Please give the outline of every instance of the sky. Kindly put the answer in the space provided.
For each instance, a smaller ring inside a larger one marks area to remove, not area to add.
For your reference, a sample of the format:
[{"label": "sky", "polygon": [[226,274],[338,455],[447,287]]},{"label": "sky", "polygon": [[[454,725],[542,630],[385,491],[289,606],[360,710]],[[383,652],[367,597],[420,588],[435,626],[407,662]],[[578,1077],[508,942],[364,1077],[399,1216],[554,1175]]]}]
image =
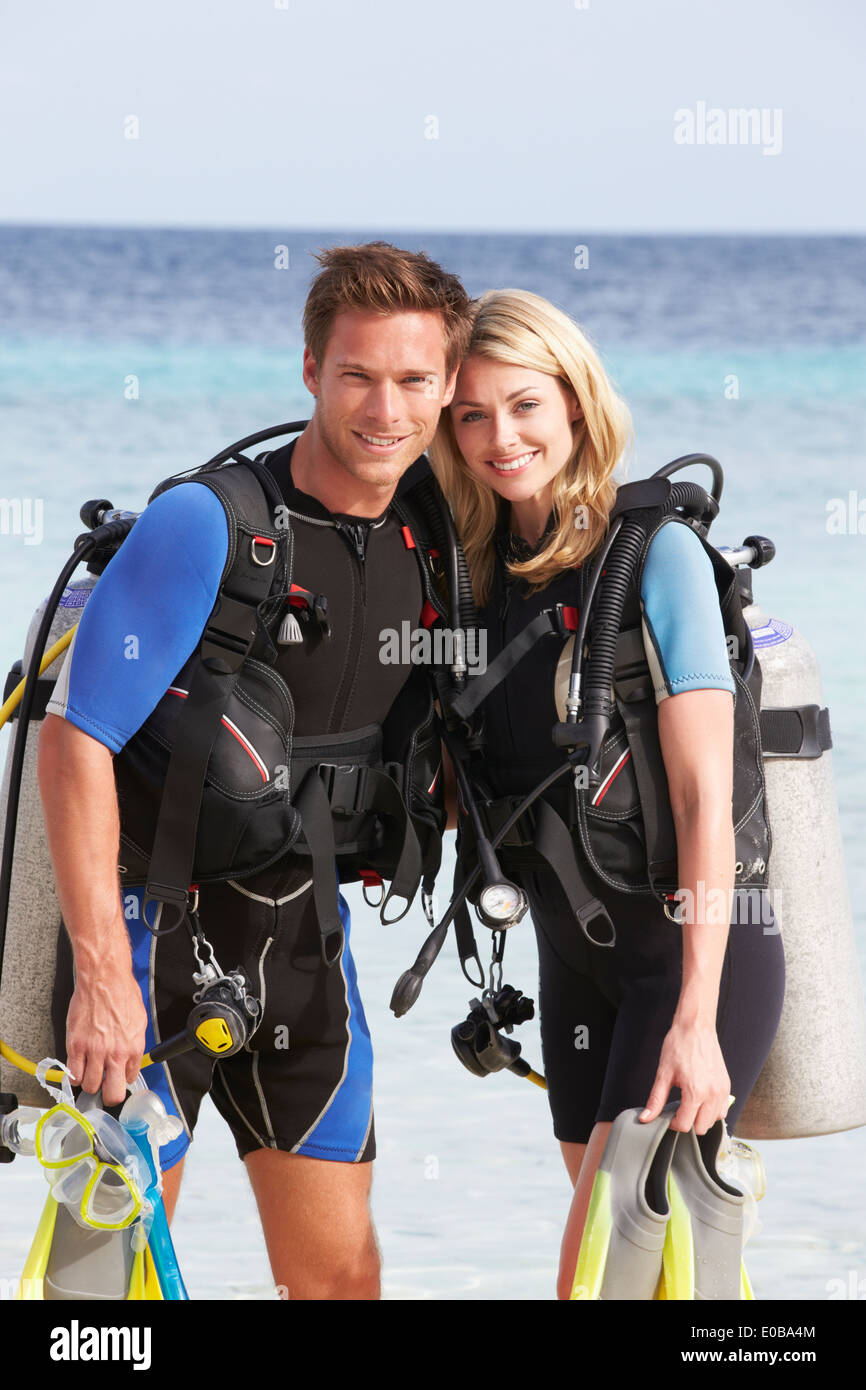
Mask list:
[{"label": "sky", "polygon": [[[392,0],[68,0],[0,1],[0,221],[18,223],[556,232],[863,232],[866,228],[863,132],[866,127],[866,7],[858,0],[453,0],[408,4]],[[739,109],[760,113],[740,127]]]}]

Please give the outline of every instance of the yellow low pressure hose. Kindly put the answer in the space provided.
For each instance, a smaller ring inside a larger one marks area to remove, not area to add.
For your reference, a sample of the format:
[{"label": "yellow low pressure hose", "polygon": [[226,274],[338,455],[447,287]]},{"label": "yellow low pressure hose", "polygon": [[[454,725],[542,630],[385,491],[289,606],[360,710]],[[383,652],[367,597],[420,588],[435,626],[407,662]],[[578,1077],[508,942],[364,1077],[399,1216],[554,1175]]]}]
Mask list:
[{"label": "yellow low pressure hose", "polygon": [[[11,1064],[23,1072],[35,1076],[37,1069],[37,1065],[0,1040],[0,1054]],[[63,1073],[55,1069],[50,1069],[46,1074],[47,1079],[56,1084],[63,1082]],[[151,1065],[150,1053],[144,1055],[141,1062],[141,1069]]]},{"label": "yellow low pressure hose", "polygon": [[[41,675],[70,643],[77,628],[77,624],[65,632],[48,650],[41,661],[39,674]],[[22,698],[26,683],[26,676],[20,682],[0,708],[0,728],[4,725],[18,706]]]}]

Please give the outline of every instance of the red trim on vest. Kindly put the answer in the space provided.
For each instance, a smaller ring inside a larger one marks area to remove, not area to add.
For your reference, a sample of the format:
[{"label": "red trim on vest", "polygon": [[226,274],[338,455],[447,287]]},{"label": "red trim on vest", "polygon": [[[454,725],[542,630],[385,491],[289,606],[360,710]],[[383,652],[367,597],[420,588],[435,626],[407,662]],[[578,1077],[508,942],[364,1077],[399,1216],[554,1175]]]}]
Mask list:
[{"label": "red trim on vest", "polygon": [[434,605],[427,599],[422,609],[420,620],[422,627],[429,628],[439,619],[439,614]]},{"label": "red trim on vest", "polygon": [[563,606],[562,614],[564,623],[567,629],[576,632],[579,621],[579,611],[577,607],[571,606]]},{"label": "red trim on vest", "polygon": [[412,550],[416,548],[416,544],[409,527],[404,525],[401,529],[405,545],[407,549]]},{"label": "red trim on vest", "polygon": [[379,873],[370,869],[359,869],[359,877],[366,887],[383,886],[383,880]]},{"label": "red trim on vest", "polygon": [[298,608],[309,608],[312,596],[311,591],[305,589],[304,587],[291,582],[290,589],[289,605]]}]

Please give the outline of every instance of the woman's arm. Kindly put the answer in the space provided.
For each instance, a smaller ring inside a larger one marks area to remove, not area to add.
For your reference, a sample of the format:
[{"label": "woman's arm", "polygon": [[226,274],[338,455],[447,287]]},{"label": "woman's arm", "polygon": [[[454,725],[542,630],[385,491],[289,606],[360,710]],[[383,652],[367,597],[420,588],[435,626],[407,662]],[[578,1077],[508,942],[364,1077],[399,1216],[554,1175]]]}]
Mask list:
[{"label": "woman's arm", "polygon": [[733,772],[733,698],[726,690],[707,689],[690,691],[662,700],[658,710],[660,744],[665,765],[676,833],[683,940],[683,980],[673,1023],[664,1043],[655,1082],[648,1102],[646,1118],[653,1118],[666,1103],[671,1086],[680,1086],[683,1100],[672,1128],[703,1133],[728,1111],[730,1082],[715,1032],[720,979],[728,935],[734,875],[735,849],[731,807]]}]

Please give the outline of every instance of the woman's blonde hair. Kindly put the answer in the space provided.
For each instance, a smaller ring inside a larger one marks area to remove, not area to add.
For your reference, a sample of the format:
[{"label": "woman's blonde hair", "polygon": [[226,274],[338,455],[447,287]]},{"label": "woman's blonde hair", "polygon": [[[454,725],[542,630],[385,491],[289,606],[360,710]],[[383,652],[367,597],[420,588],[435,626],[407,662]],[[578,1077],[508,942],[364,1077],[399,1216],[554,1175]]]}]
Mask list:
[{"label": "woman's blonde hair", "polygon": [[[573,426],[574,448],[553,482],[554,528],[539,553],[527,561],[508,563],[509,573],[526,581],[534,591],[545,586],[563,569],[574,567],[594,551],[605,534],[617,487],[611,476],[633,434],[629,409],[613,390],[596,351],[576,323],[547,300],[528,292],[509,289],[485,293],[473,306],[474,318],[467,356],[475,355],[553,375],[575,394],[583,415]],[[481,606],[489,600],[494,569],[493,534],[507,504],[471,474],[457,446],[450,410],[444,409],[429,454],[433,469],[453,510],[456,526],[464,547],[476,602]]]}]

